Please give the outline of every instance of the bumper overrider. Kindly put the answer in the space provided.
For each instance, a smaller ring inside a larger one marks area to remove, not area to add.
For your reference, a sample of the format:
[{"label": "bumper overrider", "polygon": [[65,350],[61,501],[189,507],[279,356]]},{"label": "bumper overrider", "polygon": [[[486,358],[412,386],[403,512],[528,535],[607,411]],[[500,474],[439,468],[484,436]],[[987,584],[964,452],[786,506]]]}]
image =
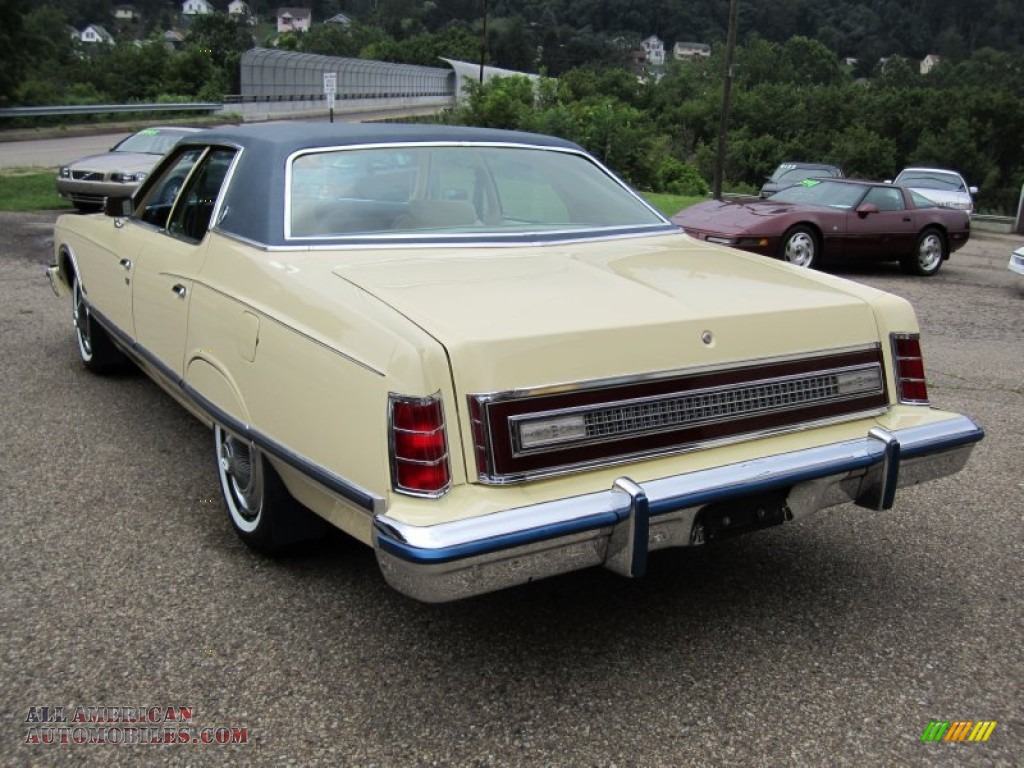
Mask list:
[{"label": "bumper overrider", "polygon": [[373,542],[381,572],[390,585],[407,595],[426,602],[451,601],[601,564],[627,578],[645,575],[648,551],[671,547],[696,546],[715,539],[779,524],[849,500],[872,509],[890,509],[897,489],[955,473],[962,468],[984,431],[967,417],[959,416],[938,422],[899,430],[871,429],[866,437],[638,483],[620,476],[609,490],[506,510],[479,517],[430,526],[409,525],[381,513],[374,517]]}]

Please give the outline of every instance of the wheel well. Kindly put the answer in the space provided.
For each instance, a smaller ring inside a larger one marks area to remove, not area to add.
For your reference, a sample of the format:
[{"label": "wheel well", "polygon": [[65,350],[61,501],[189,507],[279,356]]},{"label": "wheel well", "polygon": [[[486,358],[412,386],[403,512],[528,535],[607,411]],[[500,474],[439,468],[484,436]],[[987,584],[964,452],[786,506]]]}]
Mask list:
[{"label": "wheel well", "polygon": [[72,275],[76,273],[74,258],[66,247],[62,247],[60,253],[60,258],[59,262],[61,279],[66,286],[70,289],[71,285]]}]

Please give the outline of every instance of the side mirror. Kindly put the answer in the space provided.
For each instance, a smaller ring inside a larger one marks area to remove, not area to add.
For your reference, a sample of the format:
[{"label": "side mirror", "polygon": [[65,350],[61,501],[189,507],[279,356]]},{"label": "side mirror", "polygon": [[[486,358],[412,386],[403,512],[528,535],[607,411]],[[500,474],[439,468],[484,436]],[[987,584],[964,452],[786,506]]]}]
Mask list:
[{"label": "side mirror", "polygon": [[857,213],[860,218],[866,218],[870,214],[875,214],[879,213],[879,209],[877,205],[870,203],[865,203],[857,208]]},{"label": "side mirror", "polygon": [[979,190],[980,189],[976,186],[970,186],[969,189],[969,193],[972,195],[977,195]]},{"label": "side mirror", "polygon": [[128,217],[132,215],[132,197],[118,197],[112,196],[106,198],[104,206],[104,214],[109,217],[121,218],[122,217]]}]

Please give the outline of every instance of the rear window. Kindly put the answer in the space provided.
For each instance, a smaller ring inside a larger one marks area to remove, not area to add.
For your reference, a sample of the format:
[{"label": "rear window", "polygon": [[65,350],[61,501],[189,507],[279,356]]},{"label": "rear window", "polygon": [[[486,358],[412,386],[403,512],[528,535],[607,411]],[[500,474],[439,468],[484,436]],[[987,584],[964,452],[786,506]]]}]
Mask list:
[{"label": "rear window", "polygon": [[621,183],[580,153],[525,147],[474,145],[470,146],[412,146],[340,149],[305,152],[294,157],[289,165],[286,236],[291,240],[378,237],[412,239],[520,236],[530,234],[546,236],[599,234],[614,230],[634,230],[654,227],[675,228]]}]

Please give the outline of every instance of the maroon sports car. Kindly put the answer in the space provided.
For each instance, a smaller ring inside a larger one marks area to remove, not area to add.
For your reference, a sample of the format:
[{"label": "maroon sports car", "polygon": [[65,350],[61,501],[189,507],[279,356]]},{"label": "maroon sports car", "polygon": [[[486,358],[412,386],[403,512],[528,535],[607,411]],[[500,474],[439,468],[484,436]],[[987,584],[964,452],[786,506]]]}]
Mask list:
[{"label": "maroon sports car", "polygon": [[766,199],[730,202],[710,201],[689,207],[671,218],[694,238],[780,258],[803,267],[817,267],[829,260],[898,260],[905,272],[926,276],[934,275],[951,253],[968,242],[970,227],[969,216],[963,211],[943,208],[912,190],[889,184],[834,179],[822,180],[812,179],[779,192]]}]

